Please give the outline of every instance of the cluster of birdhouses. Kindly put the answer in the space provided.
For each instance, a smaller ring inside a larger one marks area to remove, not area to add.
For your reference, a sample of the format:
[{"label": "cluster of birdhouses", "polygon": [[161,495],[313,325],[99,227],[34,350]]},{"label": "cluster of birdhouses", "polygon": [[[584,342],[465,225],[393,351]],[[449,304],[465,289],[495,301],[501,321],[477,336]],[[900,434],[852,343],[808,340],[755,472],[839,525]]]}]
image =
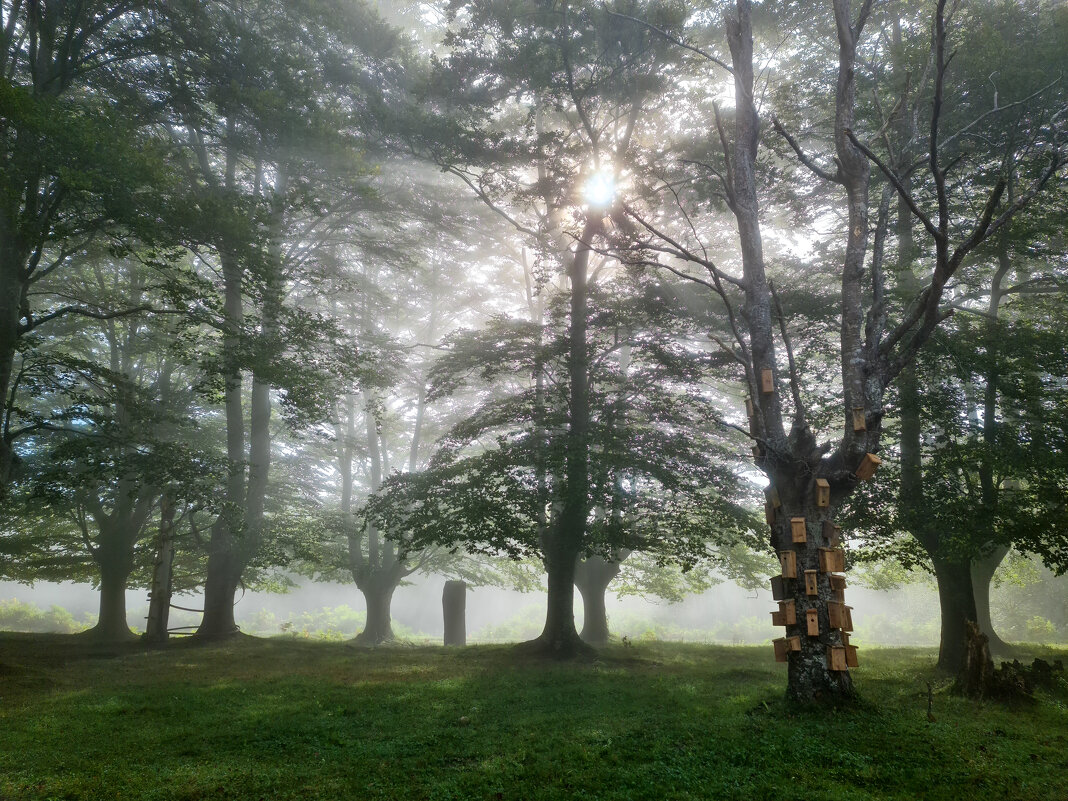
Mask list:
[{"label": "cluster of birdhouses", "polygon": [[[802,636],[824,644],[827,650],[828,667],[833,671],[844,671],[858,665],[857,648],[848,641],[853,628],[851,608],[845,604],[845,558],[840,527],[828,520],[810,528],[809,520],[803,516],[790,516],[789,521],[789,547],[778,552],[781,574],[770,579],[773,599],[778,602],[778,610],[771,613],[773,625],[786,627],[788,636],[773,640],[776,661],[788,662],[790,653],[802,651]],[[811,484],[811,504],[818,509],[828,509],[831,504],[831,485],[828,479],[818,476]],[[777,488],[769,487],[765,492],[765,514],[768,525],[775,527],[783,501]],[[859,480],[870,480],[882,462],[876,455],[867,452],[856,468],[855,475]],[[775,391],[773,371],[766,368],[759,372],[759,390],[763,395]],[[857,407],[852,409],[851,421],[855,432],[867,431],[866,409]],[[752,398],[746,398],[746,406],[751,431],[756,434],[754,417],[757,410]],[[759,459],[762,451],[759,445],[753,447],[754,458]]]},{"label": "cluster of birdhouses", "polygon": [[[774,645],[776,661],[787,662],[791,652],[800,652],[802,636],[827,642],[821,635],[835,633],[840,644],[827,644],[828,667],[835,672],[857,666],[857,648],[849,643],[849,633],[853,629],[851,608],[845,604],[844,593],[846,585],[844,552],[841,546],[841,528],[828,521],[824,522],[820,531],[821,545],[816,548],[816,569],[804,569],[804,557],[812,552],[808,547],[809,540],[808,521],[802,517],[792,517],[790,521],[791,547],[778,553],[781,572],[771,580],[773,597],[778,603],[778,610],[771,613],[773,625],[786,627],[788,636],[776,639]],[[794,588],[803,580],[804,598],[798,598]],[[826,610],[826,617],[821,620],[821,604]],[[821,583],[826,589],[821,600]],[[769,495],[769,508],[772,503]]]}]

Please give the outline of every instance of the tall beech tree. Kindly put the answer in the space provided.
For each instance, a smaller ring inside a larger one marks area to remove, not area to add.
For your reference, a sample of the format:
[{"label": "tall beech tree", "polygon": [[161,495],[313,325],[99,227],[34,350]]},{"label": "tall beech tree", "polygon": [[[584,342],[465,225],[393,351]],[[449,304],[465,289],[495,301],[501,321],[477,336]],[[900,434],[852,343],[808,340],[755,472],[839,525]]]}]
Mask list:
[{"label": "tall beech tree", "polygon": [[[152,144],[137,88],[152,82],[158,62],[154,57],[164,38],[166,12],[184,4],[145,0],[87,3],[16,0],[0,4],[0,419],[9,404],[13,366],[20,339],[44,323],[68,314],[103,317],[123,312],[109,304],[102,308],[70,303],[43,314],[33,307],[32,287],[46,276],[69,269],[72,256],[88,243],[107,232],[113,242],[137,229],[147,238],[142,202],[155,182],[166,183],[158,168],[163,153]],[[0,492],[9,479],[14,455],[12,441],[0,439]]]},{"label": "tall beech tree", "polygon": [[[263,542],[272,444],[272,393],[276,391],[285,407],[303,419],[326,416],[331,378],[319,367],[332,360],[320,347],[338,328],[286,300],[294,282],[311,279],[322,248],[360,208],[369,168],[356,153],[368,118],[369,97],[384,89],[383,59],[392,52],[397,36],[361,4],[260,1],[202,7],[175,23],[174,34],[182,44],[169,68],[170,134],[186,157],[194,204],[189,237],[204,246],[199,255],[207,271],[221,277],[220,349],[216,365],[223,384],[227,455],[232,469],[225,489],[226,509],[211,526],[204,614],[198,637],[222,637],[235,633],[234,597],[244,571]],[[342,363],[348,350],[336,338],[329,342]]]},{"label": "tall beech tree", "polygon": [[[544,632],[531,647],[564,657],[584,648],[574,624],[574,570],[591,516],[589,477],[590,402],[588,384],[587,302],[593,249],[603,234],[610,191],[594,201],[582,198],[582,186],[596,174],[604,190],[625,174],[636,133],[650,115],[659,88],[668,80],[665,55],[671,50],[650,32],[621,23],[604,9],[587,3],[554,2],[523,5],[493,2],[460,4],[451,10],[454,27],[445,38],[446,53],[435,76],[436,92],[427,93],[445,120],[427,127],[435,136],[416,137],[419,147],[510,223],[529,251],[536,255],[539,274],[567,276],[570,286],[566,468],[557,494],[558,512],[544,530],[541,550],[548,576],[548,604]],[[652,5],[650,13],[672,20],[678,15],[661,5]],[[631,3],[619,5],[633,12]]]},{"label": "tall beech tree", "polygon": [[[859,56],[874,5],[868,0],[854,10],[848,0],[833,0],[837,56],[831,168],[780,125],[779,130],[806,169],[844,193],[846,221],[840,271],[841,283],[834,301],[839,317],[840,430],[832,442],[819,443],[800,391],[807,378],[797,372],[788,326],[765,266],[758,157],[763,125],[758,105],[751,2],[739,0],[724,16],[734,94],[733,122],[721,118],[714,124],[723,149],[718,187],[738,224],[741,275],[722,269],[695,244],[670,235],[632,206],[619,215],[619,227],[645,235],[632,248],[647,244],[705,268],[712,285],[732,310],[732,343],[726,346],[743,369],[753,411],[748,432],[757,447],[756,460],[780,501],[771,524],[771,542],[776,551],[794,551],[799,571],[818,571],[817,595],[806,592],[805,581],[787,581],[788,597],[795,602],[801,625],[786,628],[788,634],[798,636],[800,649],[789,654],[787,695],[795,702],[830,701],[854,695],[849,671],[829,669],[828,648],[841,645],[840,631],[830,626],[828,603],[832,596],[827,573],[820,572],[819,548],[832,547],[825,533],[842,503],[851,495],[880,448],[888,390],[950,313],[946,287],[970,254],[982,243],[999,232],[1057,176],[1066,160],[1057,129],[1038,119],[1022,139],[1001,140],[1002,154],[990,164],[960,164],[944,159],[943,144],[953,136],[943,129],[950,58],[950,29],[945,1],[936,3],[931,15],[929,62],[932,101],[923,125],[922,158],[910,166],[914,181],[911,189],[865,139],[889,134],[857,116],[858,79],[867,71]],[[904,309],[895,309],[888,298],[888,272],[884,264],[891,192],[884,193],[874,220],[870,217],[873,168],[897,192],[932,244],[923,253],[927,276]],[[951,193],[981,194],[967,212],[951,213]],[[817,610],[820,635],[812,638],[803,630],[807,608]],[[817,479],[829,483],[829,505],[817,505]],[[792,535],[792,518],[804,518],[804,543]],[[989,189],[971,179],[993,173]],[[1004,190],[1010,182],[1019,189],[1009,197]],[[957,175],[955,169],[971,169],[972,175]]]}]

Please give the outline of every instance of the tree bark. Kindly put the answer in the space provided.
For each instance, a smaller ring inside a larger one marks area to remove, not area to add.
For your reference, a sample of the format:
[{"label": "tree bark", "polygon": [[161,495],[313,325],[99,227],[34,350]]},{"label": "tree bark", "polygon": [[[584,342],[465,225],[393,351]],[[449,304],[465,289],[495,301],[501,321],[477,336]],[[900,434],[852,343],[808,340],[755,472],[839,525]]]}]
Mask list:
[{"label": "tree bark", "polygon": [[[819,548],[830,548],[832,544],[823,538],[824,522],[832,522],[834,506],[822,507],[796,500],[812,494],[810,490],[798,493],[785,493],[780,487],[779,494],[784,497],[773,527],[773,540],[778,551],[792,551],[796,554],[797,580],[786,580],[788,595],[795,603],[796,625],[786,626],[786,637],[799,637],[800,651],[789,652],[787,698],[797,704],[834,703],[851,699],[856,695],[849,670],[830,670],[830,648],[845,645],[841,630],[831,628],[828,602],[833,600],[828,573],[820,569]],[[806,522],[806,543],[793,543],[791,518],[803,517]],[[809,636],[807,628],[807,612],[810,608],[816,610],[819,629],[818,636]],[[805,571],[816,571],[817,595],[810,595],[806,590]]]},{"label": "tree bark", "polygon": [[95,626],[86,632],[86,636],[94,640],[107,643],[118,643],[130,641],[137,637],[128,626],[125,592],[128,578],[132,568],[132,552],[123,553],[120,549],[105,546],[97,551],[97,559],[100,569],[100,587],[98,620]]},{"label": "tree bark", "polygon": [[980,631],[987,636],[990,651],[1002,655],[1011,655],[1015,649],[998,636],[994,629],[991,618],[990,601],[990,587],[993,576],[1010,549],[1006,546],[997,546],[987,556],[972,560],[971,569],[973,592],[976,609],[976,618]]},{"label": "tree bark", "polygon": [[602,646],[607,644],[609,637],[609,631],[605,600],[605,594],[610,583],[620,572],[620,562],[609,561],[598,555],[594,555],[580,558],[576,566],[575,584],[583,598],[583,625],[580,636],[583,641],[591,645]]},{"label": "tree bark", "polygon": [[145,640],[151,643],[165,643],[169,637],[169,614],[173,590],[174,529],[175,506],[168,495],[164,494],[161,499],[159,538],[153,570],[149,611],[146,625]]},{"label": "tree bark", "polygon": [[391,601],[399,581],[365,582],[360,589],[365,598],[366,616],[364,629],[356,637],[354,641],[360,645],[373,646],[394,640],[394,635],[391,624]]},{"label": "tree bark", "polygon": [[970,562],[950,560],[931,555],[937,580],[941,615],[941,637],[938,664],[939,669],[956,674],[963,670],[967,644],[966,637],[968,623],[977,624],[976,606],[973,590]]}]

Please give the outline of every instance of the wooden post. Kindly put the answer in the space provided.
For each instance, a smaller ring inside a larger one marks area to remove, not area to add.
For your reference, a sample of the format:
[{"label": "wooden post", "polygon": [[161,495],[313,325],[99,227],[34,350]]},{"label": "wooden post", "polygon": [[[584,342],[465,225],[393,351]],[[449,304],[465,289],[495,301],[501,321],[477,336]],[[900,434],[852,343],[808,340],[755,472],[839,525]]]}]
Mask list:
[{"label": "wooden post", "polygon": [[466,582],[457,580],[450,580],[445,582],[442,599],[444,622],[444,646],[466,646],[466,601],[467,587]]}]

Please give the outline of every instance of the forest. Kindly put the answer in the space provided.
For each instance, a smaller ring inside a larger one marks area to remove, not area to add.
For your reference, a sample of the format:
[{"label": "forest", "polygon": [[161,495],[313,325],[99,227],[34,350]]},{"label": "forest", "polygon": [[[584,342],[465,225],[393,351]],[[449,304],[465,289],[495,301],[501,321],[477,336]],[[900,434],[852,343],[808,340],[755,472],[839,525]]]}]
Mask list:
[{"label": "forest", "polygon": [[[0,0],[0,798],[959,798],[965,784],[984,798],[1064,799],[1068,734],[1068,288],[1068,6],[1061,0],[426,0]],[[335,598],[318,618],[240,617],[242,599],[298,591]],[[626,597],[659,600],[685,644],[634,635],[619,604]],[[394,597],[408,586],[425,589],[445,645],[395,623]],[[97,611],[77,622],[60,602],[66,587],[92,587]],[[502,623],[506,591],[528,593],[535,627]],[[727,612],[748,595],[760,607],[760,626]],[[915,637],[909,614],[927,615],[932,642]],[[30,587],[51,612],[12,597]],[[698,622],[683,610],[705,597]]]}]

